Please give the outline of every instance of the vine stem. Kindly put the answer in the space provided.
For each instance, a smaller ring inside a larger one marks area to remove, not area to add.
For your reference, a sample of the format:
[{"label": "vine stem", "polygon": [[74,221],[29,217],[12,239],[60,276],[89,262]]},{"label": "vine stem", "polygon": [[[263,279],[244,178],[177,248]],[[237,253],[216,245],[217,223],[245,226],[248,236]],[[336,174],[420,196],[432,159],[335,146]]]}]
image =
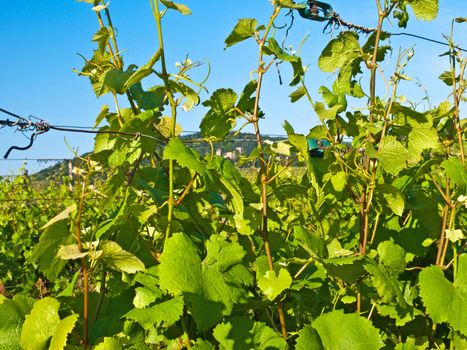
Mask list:
[{"label": "vine stem", "polygon": [[[161,77],[164,83],[167,98],[168,98],[171,109],[171,123],[172,121],[170,138],[174,137],[176,133],[177,110],[177,106],[169,84],[169,76],[167,72],[164,46],[161,19],[161,13],[159,9],[159,0],[151,0],[151,6],[153,3],[153,14],[155,18],[157,27],[159,46],[162,72]],[[168,205],[167,226],[165,236],[165,242],[170,237],[173,214],[175,205],[174,192],[174,159],[169,159],[169,192]]]},{"label": "vine stem", "polygon": [[[260,171],[259,176],[261,183],[262,220],[262,226],[261,233],[270,271],[274,271],[274,266],[272,258],[271,248],[269,243],[268,220],[267,188],[268,182],[269,169],[264,157],[262,150],[262,139],[259,127],[259,104],[262,85],[263,74],[270,68],[270,64],[266,67],[264,66],[263,55],[263,51],[265,43],[274,22],[280,11],[280,7],[274,7],[273,13],[271,16],[261,39],[258,40],[259,48],[258,67],[257,71],[258,73],[255,100],[253,114],[251,118],[255,131],[257,145],[260,152],[258,158],[260,162]],[[285,318],[282,303],[278,300],[277,306],[281,332],[285,339],[288,335],[285,323]]]},{"label": "vine stem", "polygon": [[[84,349],[88,349],[89,343],[89,338],[88,334],[89,330],[89,272],[87,268],[85,257],[81,257],[81,266],[83,277],[83,314],[84,326],[83,337],[82,341]],[[81,252],[83,251],[83,247],[81,239],[81,217],[83,212],[84,206],[84,201],[86,185],[86,182],[83,182],[82,185],[79,204],[75,224],[75,236],[77,243],[79,251]]]}]

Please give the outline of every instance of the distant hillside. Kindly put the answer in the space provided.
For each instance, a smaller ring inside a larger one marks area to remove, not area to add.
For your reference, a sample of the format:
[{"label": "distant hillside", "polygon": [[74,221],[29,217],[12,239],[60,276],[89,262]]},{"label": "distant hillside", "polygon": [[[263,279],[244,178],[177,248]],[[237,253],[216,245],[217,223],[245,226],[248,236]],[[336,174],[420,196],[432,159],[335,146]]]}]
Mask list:
[{"label": "distant hillside", "polygon": [[[248,156],[257,146],[256,135],[249,133],[238,133],[240,134],[228,136],[225,140],[218,142],[213,142],[213,146],[215,154],[236,161],[238,160],[240,156]],[[40,181],[53,179],[58,176],[62,176],[69,173],[69,162],[73,168],[75,166],[81,161],[76,158],[73,160],[64,160],[37,172],[32,175],[34,179]],[[202,135],[199,133],[192,133],[190,134],[182,135],[181,139],[189,145],[189,147],[194,149],[203,157],[208,154],[211,154],[211,146],[206,142],[202,142]],[[274,135],[263,135],[263,142],[277,142],[286,138]]]}]

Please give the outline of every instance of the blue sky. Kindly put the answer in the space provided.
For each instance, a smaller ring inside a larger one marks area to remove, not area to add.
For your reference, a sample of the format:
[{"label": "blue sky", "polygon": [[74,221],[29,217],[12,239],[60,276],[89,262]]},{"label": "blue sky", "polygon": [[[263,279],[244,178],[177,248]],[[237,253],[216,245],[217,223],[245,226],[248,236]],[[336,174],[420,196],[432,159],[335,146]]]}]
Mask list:
[{"label": "blue sky", "polygon": [[[90,57],[94,48],[91,38],[99,26],[90,5],[72,0],[56,0],[48,1],[24,0],[20,2],[0,1],[0,37],[2,48],[0,59],[0,106],[24,116],[33,115],[44,119],[52,124],[67,125],[92,126],[102,104],[113,102],[107,97],[97,100],[87,79],[78,76],[71,70],[82,68],[82,60],[77,53]],[[224,40],[233,28],[238,18],[253,17],[264,24],[273,10],[268,0],[237,0],[233,1],[185,0],[194,13],[190,16],[183,16],[173,11],[164,17],[164,30],[168,67],[175,72],[174,63],[188,55],[193,61],[208,60],[211,65],[211,74],[207,86],[210,92],[221,87],[229,87],[239,91],[250,80],[250,73],[257,65],[257,50],[254,42],[244,42],[224,51]],[[118,31],[118,42],[126,64],[143,65],[158,48],[155,26],[148,0],[114,0],[109,4],[114,24]],[[276,70],[272,70],[266,75],[261,106],[267,115],[261,126],[263,133],[283,134],[282,123],[286,119],[299,131],[305,133],[317,123],[317,118],[305,101],[290,105],[288,95],[294,90],[287,85],[291,74],[287,66],[281,64],[281,74],[285,84],[279,85]],[[445,99],[449,91],[438,83],[437,76],[447,68],[447,59],[438,57],[445,47],[415,39],[397,36],[390,39],[395,49],[391,60],[396,60],[398,47],[406,48],[415,45],[415,56],[406,72],[429,90],[432,102],[437,103]],[[310,66],[306,81],[316,100],[319,85],[331,85],[333,78],[319,71],[316,66],[317,58],[331,36],[322,33],[323,23],[304,20],[297,15],[287,43],[297,48],[304,35],[310,34],[301,52],[305,64]],[[93,143],[92,135],[50,132],[39,137],[32,148],[26,151],[13,151],[10,158],[67,158],[72,155],[65,142],[82,152],[91,151]],[[449,33],[452,17],[467,16],[467,2],[463,0],[440,0],[439,18],[432,22],[411,20],[406,31],[440,40]],[[350,3],[346,0],[330,1],[334,9],[347,21],[375,27],[376,5],[374,0],[364,0]],[[12,145],[25,145],[29,141],[9,128],[0,129],[0,156]],[[200,108],[180,115],[179,121],[185,130],[197,130],[204,111]],[[420,102],[424,95],[423,90],[411,83],[401,86],[401,94]],[[0,161],[0,175],[16,173],[22,161]],[[466,24],[457,26],[456,40],[463,48],[467,47]],[[285,9],[276,22],[281,25],[289,22]],[[401,31],[396,25],[386,24],[386,30],[397,32]],[[27,167],[33,171],[40,166],[29,160]],[[202,77],[206,71],[205,65],[193,77]],[[386,67],[389,76],[391,67],[389,63]],[[278,33],[279,42],[284,33]],[[366,101],[359,101],[360,107]]]}]

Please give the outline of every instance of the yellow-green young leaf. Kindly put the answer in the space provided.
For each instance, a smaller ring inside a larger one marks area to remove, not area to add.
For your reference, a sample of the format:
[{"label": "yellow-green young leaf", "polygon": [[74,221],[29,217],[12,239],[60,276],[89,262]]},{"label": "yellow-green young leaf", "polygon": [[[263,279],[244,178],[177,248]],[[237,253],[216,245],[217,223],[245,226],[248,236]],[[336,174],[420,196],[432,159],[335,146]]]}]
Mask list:
[{"label": "yellow-green young leaf", "polygon": [[77,244],[73,244],[69,245],[61,245],[57,253],[57,257],[64,260],[70,260],[79,259],[87,255],[89,253],[80,251],[80,250]]},{"label": "yellow-green young leaf", "polygon": [[332,72],[350,65],[354,60],[362,55],[360,46],[358,40],[358,35],[351,31],[340,32],[337,38],[330,41],[321,54],[318,60],[318,67],[324,72]]},{"label": "yellow-green young leaf", "polygon": [[332,186],[336,192],[342,192],[344,189],[347,182],[347,177],[345,173],[346,172],[342,172],[342,171],[332,175],[330,179]]},{"label": "yellow-green young leaf", "polygon": [[461,229],[457,229],[453,230],[446,230],[445,235],[446,233],[446,238],[447,238],[452,242],[454,243],[465,238]]},{"label": "yellow-green young leaf", "polygon": [[73,314],[61,320],[56,329],[51,341],[50,345],[49,350],[63,350],[66,346],[68,334],[72,331],[79,316],[78,314]]},{"label": "yellow-green young leaf", "polygon": [[283,337],[272,329],[261,322],[255,322],[250,319],[242,317],[234,317],[227,322],[218,324],[213,331],[214,338],[219,342],[220,346],[219,348],[225,350],[243,349],[268,350],[284,350],[288,349],[288,345]]},{"label": "yellow-green young leaf", "polygon": [[292,55],[283,50],[277,41],[272,37],[271,36],[268,40],[268,45],[264,47],[264,49],[265,53],[269,55],[273,55],[277,58],[282,61],[289,62],[296,62],[301,58],[298,56]]},{"label": "yellow-green young leaf", "polygon": [[285,269],[281,268],[278,275],[273,271],[268,270],[265,274],[258,279],[258,286],[262,292],[268,299],[272,301],[278,296],[285,290],[291,286],[292,279],[289,272]]},{"label": "yellow-green young leaf", "polygon": [[341,108],[343,106],[339,105],[335,105],[332,107],[328,109],[326,109],[323,103],[319,102],[315,104],[315,111],[322,122],[324,122],[327,120],[333,120],[335,119],[337,114]]},{"label": "yellow-green young leaf", "polygon": [[54,334],[60,322],[60,318],[58,314],[60,303],[56,300],[50,297],[47,297],[36,302],[33,307],[30,314],[26,316],[21,333],[21,340],[20,340],[22,348],[26,350],[36,350],[45,349],[48,341]]},{"label": "yellow-green young leaf", "polygon": [[51,219],[48,223],[41,227],[41,229],[45,229],[49,227],[55,223],[59,221],[67,219],[70,215],[70,214],[76,210],[76,204],[73,204]]},{"label": "yellow-green young leaf", "polygon": [[192,13],[191,11],[186,5],[178,3],[175,3],[171,1],[165,0],[161,0],[162,3],[168,8],[173,9],[179,12],[184,15],[191,15]]},{"label": "yellow-green young leaf", "polygon": [[435,323],[448,322],[452,328],[467,336],[467,312],[465,312],[465,302],[467,299],[467,254],[463,254],[459,256],[458,263],[457,277],[453,284],[447,278],[446,280],[442,269],[436,266],[432,266],[424,269],[419,275],[420,295],[426,308],[426,312]]},{"label": "yellow-green young leaf", "polygon": [[114,338],[105,337],[103,342],[99,343],[95,348],[94,346],[94,350],[123,350],[123,346],[119,340]]},{"label": "yellow-green young leaf", "polygon": [[317,332],[325,349],[334,350],[342,349],[363,350],[377,350],[382,348],[384,344],[376,328],[372,325],[370,321],[365,318],[361,317],[354,313],[346,314],[341,310],[337,310],[322,315],[313,321],[312,326]]},{"label": "yellow-green young leaf", "polygon": [[161,297],[162,297],[162,293],[161,292],[156,286],[152,287],[148,287],[144,286],[146,287],[139,287],[135,288],[135,296],[133,300],[133,305],[137,308],[144,308],[148,306],[156,300]]},{"label": "yellow-green young leaf", "polygon": [[110,241],[103,241],[100,246],[102,253],[101,257],[106,265],[116,270],[121,271],[132,274],[133,273],[144,270],[145,267],[142,261],[132,254],[122,249],[116,242]]},{"label": "yellow-green young leaf", "polygon": [[291,156],[291,145],[284,141],[280,141],[271,145],[271,151],[274,153],[283,155],[287,156]]},{"label": "yellow-green young leaf", "polygon": [[103,105],[100,112],[96,118],[95,124],[94,127],[95,128],[98,126],[107,115],[109,111],[109,106],[107,105]]},{"label": "yellow-green young leaf", "polygon": [[235,27],[228,37],[225,40],[226,47],[229,47],[253,36],[257,30],[258,24],[256,19],[250,18],[243,18],[239,19]]},{"label": "yellow-green young leaf", "polygon": [[438,14],[438,0],[413,0],[408,2],[412,9],[417,19],[425,20],[430,21],[436,18]]},{"label": "yellow-green young leaf", "polygon": [[292,0],[273,0],[273,4],[276,6],[282,7],[282,8],[301,9],[305,9],[307,5],[304,3],[296,3]]}]

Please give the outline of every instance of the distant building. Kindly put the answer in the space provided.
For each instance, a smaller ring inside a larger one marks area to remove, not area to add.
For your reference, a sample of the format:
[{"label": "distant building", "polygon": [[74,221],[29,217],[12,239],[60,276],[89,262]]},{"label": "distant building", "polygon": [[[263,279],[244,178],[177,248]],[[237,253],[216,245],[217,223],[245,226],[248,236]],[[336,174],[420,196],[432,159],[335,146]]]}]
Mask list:
[{"label": "distant building", "polygon": [[227,152],[224,154],[224,158],[229,159],[233,161],[236,159],[236,156],[234,152]]}]

